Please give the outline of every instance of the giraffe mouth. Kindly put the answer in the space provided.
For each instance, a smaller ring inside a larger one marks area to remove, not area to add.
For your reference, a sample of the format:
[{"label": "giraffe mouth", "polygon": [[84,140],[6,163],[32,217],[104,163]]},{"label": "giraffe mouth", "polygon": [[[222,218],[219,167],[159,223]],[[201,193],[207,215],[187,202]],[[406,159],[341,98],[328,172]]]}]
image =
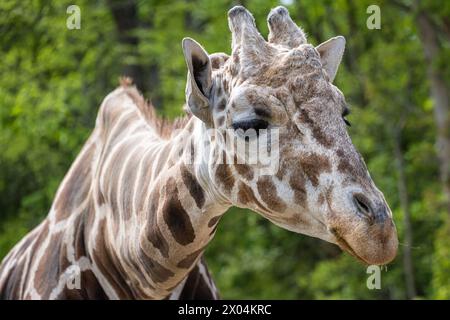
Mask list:
[{"label": "giraffe mouth", "polygon": [[329,230],[334,236],[336,240],[337,245],[343,250],[347,252],[361,262],[366,265],[367,265],[371,264],[369,263],[355,252],[348,242],[340,235],[336,229],[333,228]]},{"label": "giraffe mouth", "polygon": [[[327,228],[329,231],[334,237],[336,241],[336,243],[343,251],[347,252],[354,257],[359,261],[366,265],[371,265],[367,261],[357,254],[350,244],[346,241],[344,237],[338,232],[336,228]],[[333,213],[334,213],[328,197],[326,197],[329,210]]]}]

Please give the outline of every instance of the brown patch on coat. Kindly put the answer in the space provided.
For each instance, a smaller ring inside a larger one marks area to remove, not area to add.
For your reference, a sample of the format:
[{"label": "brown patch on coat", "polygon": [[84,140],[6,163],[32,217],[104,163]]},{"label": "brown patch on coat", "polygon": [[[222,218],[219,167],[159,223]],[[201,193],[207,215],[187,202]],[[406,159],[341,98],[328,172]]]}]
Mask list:
[{"label": "brown patch on coat", "polygon": [[260,96],[255,90],[247,90],[245,94],[246,99],[250,105],[256,106],[257,105],[265,106],[265,97]]},{"label": "brown patch on coat", "polygon": [[302,172],[300,168],[296,167],[295,167],[291,174],[291,175],[289,179],[289,184],[294,192],[294,197],[295,203],[296,203],[303,206],[304,207],[306,206],[307,198],[307,192],[305,184],[306,184],[304,173]]},{"label": "brown patch on coat", "polygon": [[155,260],[148,256],[142,251],[139,251],[139,255],[140,261],[144,262],[141,264],[144,268],[144,271],[148,274],[149,274],[153,281],[160,283],[166,282],[168,279],[174,276],[173,272],[162,265]]},{"label": "brown patch on coat", "polygon": [[[30,276],[28,270],[34,255],[26,256],[27,251],[32,253],[37,251],[38,246],[39,246],[48,234],[48,220],[44,220],[46,221],[37,227],[24,238],[20,244],[20,246],[15,248],[5,257],[0,266],[0,273],[2,276],[2,281],[0,281],[0,300],[15,300],[24,299],[24,284],[26,284]],[[6,269],[6,264],[12,264],[13,267]]]},{"label": "brown patch on coat", "polygon": [[216,108],[217,111],[221,111],[225,110],[227,102],[225,98],[223,98],[217,103]]},{"label": "brown patch on coat", "polygon": [[321,173],[326,172],[331,172],[331,165],[329,161],[326,157],[313,153],[300,158],[300,164],[303,171],[308,178],[311,182],[314,187],[317,187],[319,183],[319,177]]},{"label": "brown patch on coat", "polygon": [[51,234],[51,237],[47,247],[38,265],[35,275],[34,282],[34,286],[36,290],[44,299],[48,299],[52,291],[58,284],[60,274],[70,265],[66,260],[61,261],[61,257],[65,256],[63,241],[64,234],[61,232]]},{"label": "brown patch on coat", "polygon": [[341,158],[339,161],[338,168],[337,166],[338,171],[339,171],[344,174],[351,174],[355,171],[353,167],[347,159]]},{"label": "brown patch on coat", "polygon": [[103,276],[106,278],[120,298],[126,298],[130,299],[134,297],[133,293],[126,281],[124,277],[127,274],[121,265],[117,257],[114,253],[108,246],[110,242],[107,236],[106,219],[103,219],[99,221],[97,238],[95,240],[95,246],[93,252],[92,257]]},{"label": "brown patch on coat", "polygon": [[345,178],[350,180],[357,181],[363,185],[369,185],[370,178],[368,174],[368,170],[366,165],[361,155],[356,152],[356,154],[347,153],[341,148],[335,151],[339,161],[337,168],[337,170],[346,176]]},{"label": "brown patch on coat", "polygon": [[271,210],[278,212],[282,212],[286,209],[286,205],[282,199],[278,196],[276,187],[271,178],[272,177],[264,176],[258,179],[257,184],[258,191],[262,199],[267,205]]},{"label": "brown patch on coat", "polygon": [[190,172],[184,164],[182,164],[180,169],[181,171],[181,176],[184,183],[189,191],[190,194],[194,200],[198,208],[202,208],[205,202],[205,197],[204,192],[202,188],[191,172]]},{"label": "brown patch on coat", "polygon": [[236,65],[240,63],[240,58],[239,53],[237,50],[236,52],[232,54],[232,60],[233,64],[237,64]]},{"label": "brown patch on coat", "polygon": [[305,109],[301,109],[299,115],[299,121],[309,126],[312,132],[314,139],[325,147],[330,148],[334,145],[334,141],[332,137],[324,132],[321,127],[316,124],[311,118],[308,113]]},{"label": "brown patch on coat", "polygon": [[195,266],[190,272],[187,278],[187,280],[182,290],[181,294],[179,298],[181,300],[214,300],[215,296],[207,282],[210,279],[205,279],[200,272],[199,267]]},{"label": "brown patch on coat", "polygon": [[[146,259],[146,255],[142,248],[139,248],[137,254],[137,260],[134,255],[131,257],[129,250],[122,250],[121,255],[122,261],[126,261],[127,265],[132,267],[137,272],[133,272],[132,277],[128,277],[130,289],[132,290],[135,297],[138,298],[146,297],[152,299],[146,293],[142,292],[141,287],[151,290],[156,289],[151,285],[150,285],[145,276],[149,271],[141,272],[141,264],[150,263]],[[119,260],[116,252],[112,252],[113,259]]]},{"label": "brown patch on coat", "polygon": [[210,221],[208,223],[208,227],[210,227],[210,228],[216,225],[222,216],[223,215],[219,215],[217,216],[216,216],[210,219]]},{"label": "brown patch on coat", "polygon": [[218,127],[220,127],[224,124],[225,120],[225,116],[220,116],[216,121],[217,128]]},{"label": "brown patch on coat", "polygon": [[[2,280],[0,283],[0,300],[16,300],[23,299],[23,283],[27,283],[30,273],[24,274],[25,270],[29,267],[32,257],[27,258],[25,254],[29,250],[34,253],[47,234],[48,230],[48,220],[44,220],[46,221],[40,225],[27,235],[25,237],[22,241],[19,247],[15,247],[3,260],[0,266],[0,273],[2,276]],[[14,267],[6,269],[6,265],[11,263]]]},{"label": "brown patch on coat", "polygon": [[75,261],[82,257],[87,256],[86,244],[86,240],[88,236],[87,231],[86,225],[91,216],[95,215],[95,211],[92,199],[90,199],[87,206],[80,215],[79,214],[73,223],[74,227],[73,243],[75,251]]},{"label": "brown patch on coat", "polygon": [[186,269],[190,268],[195,261],[196,261],[199,256],[204,250],[203,246],[202,248],[199,249],[195,251],[188,255],[177,264],[177,267]]},{"label": "brown patch on coat", "polygon": [[251,203],[254,198],[254,195],[252,189],[245,184],[244,183],[240,183],[238,189],[238,202],[243,204],[244,205]]},{"label": "brown patch on coat", "polygon": [[[28,248],[32,252],[36,252],[48,236],[49,230],[49,223],[47,218],[43,223],[26,236],[25,240],[21,243],[20,248],[16,249],[7,255],[0,266],[0,272],[4,277],[0,283],[0,299],[32,299],[28,296],[20,296],[22,289],[21,285],[22,277],[26,276],[24,281],[28,281],[30,275],[23,275],[24,268],[34,260],[32,255],[30,260],[24,258],[23,254],[24,254]],[[53,259],[50,261],[40,261],[38,267],[39,274],[46,276],[44,269],[52,263],[58,265],[59,261],[58,257],[49,253],[46,254]],[[41,294],[48,296],[50,291],[45,288],[45,280],[35,279],[34,283]],[[7,262],[11,263],[11,259],[15,259],[16,261],[13,268],[9,270],[7,274],[5,268]],[[49,274],[48,277],[53,283],[56,276],[56,274]],[[50,266],[49,273],[52,273],[53,270]],[[33,246],[30,249],[29,246]]]},{"label": "brown patch on coat", "polygon": [[79,155],[80,159],[79,160],[69,175],[64,180],[62,189],[55,201],[54,207],[56,214],[56,222],[63,220],[69,217],[76,208],[84,201],[87,196],[91,186],[92,177],[91,176],[91,165],[95,152],[95,144],[91,144]]},{"label": "brown patch on coat", "polygon": [[[241,69],[237,66],[239,65],[232,65],[231,67],[230,65],[229,72],[231,77],[233,78],[237,76],[240,70]],[[234,59],[234,56],[233,57]]]},{"label": "brown patch on coat", "polygon": [[265,211],[269,211],[266,207],[266,206],[261,203],[256,197],[254,194],[253,190],[249,186],[244,183],[241,182],[239,185],[238,197],[238,201],[243,204],[247,205],[250,203],[254,204],[260,209]]},{"label": "brown patch on coat", "polygon": [[286,162],[290,162],[292,161],[287,161],[283,159],[282,158],[282,162],[277,171],[275,175],[279,180],[283,180],[283,179],[287,172],[290,167],[285,164]]},{"label": "brown patch on coat", "polygon": [[24,267],[28,267],[27,260],[23,255],[18,262],[17,259],[13,266],[5,276],[5,269],[0,269],[3,278],[0,284],[0,300],[18,300],[22,299],[21,294],[22,287],[21,284],[21,280],[24,275],[23,273],[26,268]]},{"label": "brown patch on coat", "polygon": [[209,60],[211,61],[211,68],[214,69],[219,69],[221,65],[221,63],[220,59],[213,59]]},{"label": "brown patch on coat", "polygon": [[225,78],[222,82],[224,92],[227,93],[229,93],[229,88],[230,90],[229,86],[230,86],[227,80]]},{"label": "brown patch on coat", "polygon": [[258,106],[254,108],[255,115],[265,118],[271,118],[271,110],[266,107],[265,107]]},{"label": "brown patch on coat", "polygon": [[91,270],[85,270],[80,273],[80,289],[75,289],[77,288],[69,289],[66,285],[59,296],[56,298],[62,300],[108,300],[108,297],[101,286],[94,274]]},{"label": "brown patch on coat", "polygon": [[97,196],[97,204],[99,207],[103,205],[105,203],[105,199],[103,193],[99,190],[98,189]]},{"label": "brown patch on coat", "polygon": [[223,185],[226,192],[230,193],[235,183],[235,179],[229,165],[230,164],[226,164],[226,155],[224,151],[222,154],[222,163],[217,165],[215,175],[216,179]]},{"label": "brown patch on coat", "polygon": [[246,92],[246,98],[250,105],[254,106],[254,111],[255,115],[265,118],[270,118],[271,116],[271,111],[268,105],[267,104],[267,96],[262,96],[258,94],[259,93],[253,90],[250,90]]},{"label": "brown patch on coat", "polygon": [[210,55],[210,57],[211,65],[212,69],[220,69],[225,63],[228,59],[229,57],[227,54],[223,53],[214,53]]},{"label": "brown patch on coat", "polygon": [[236,170],[241,176],[246,178],[249,181],[253,179],[254,175],[253,168],[246,164],[238,164],[238,160],[236,155],[235,154],[234,160],[235,166],[234,166]]},{"label": "brown patch on coat", "polygon": [[[331,186],[326,190],[325,195],[325,199],[328,205],[330,206],[332,202],[332,193],[334,188],[335,187]],[[334,214],[333,210],[332,213]]]},{"label": "brown patch on coat", "polygon": [[152,192],[150,197],[150,209],[148,213],[148,222],[146,226],[146,233],[148,241],[157,249],[158,249],[163,257],[168,258],[169,250],[169,245],[163,234],[160,229],[157,218],[159,205],[160,191],[157,185]]},{"label": "brown patch on coat", "polygon": [[178,197],[178,189],[174,178],[169,178],[166,185],[165,200],[162,210],[163,217],[173,237],[179,244],[183,245],[187,245],[193,242],[195,238],[195,234],[190,218],[188,214],[183,207]]}]

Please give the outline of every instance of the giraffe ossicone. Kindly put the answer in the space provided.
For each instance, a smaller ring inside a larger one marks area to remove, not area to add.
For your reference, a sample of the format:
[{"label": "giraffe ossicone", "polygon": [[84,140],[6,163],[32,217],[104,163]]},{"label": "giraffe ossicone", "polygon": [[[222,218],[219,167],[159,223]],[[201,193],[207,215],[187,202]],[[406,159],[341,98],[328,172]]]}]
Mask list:
[{"label": "giraffe ossicone", "polygon": [[[60,185],[47,218],[16,245],[3,261],[0,268],[0,299],[215,299],[219,297],[203,258],[203,251],[214,235],[221,217],[230,206],[249,208],[287,230],[319,238],[336,244],[366,264],[385,264],[395,258],[398,242],[391,210],[370,176],[362,158],[353,145],[346,129],[345,116],[348,112],[343,93],[332,84],[344,51],[345,39],[338,36],[316,47],[308,43],[302,29],[297,26],[283,7],[274,8],[268,15],[269,36],[267,42],[257,30],[253,16],[241,6],[229,10],[228,17],[232,37],[231,54],[219,53],[209,54],[193,39],[183,39],[182,47],[187,66],[186,107],[189,115],[170,124],[158,118],[153,109],[127,80],[102,101],[93,132]],[[254,154],[264,150],[277,156],[263,163]],[[260,169],[276,161],[276,168],[269,172]],[[255,149],[258,144],[268,148]]]}]

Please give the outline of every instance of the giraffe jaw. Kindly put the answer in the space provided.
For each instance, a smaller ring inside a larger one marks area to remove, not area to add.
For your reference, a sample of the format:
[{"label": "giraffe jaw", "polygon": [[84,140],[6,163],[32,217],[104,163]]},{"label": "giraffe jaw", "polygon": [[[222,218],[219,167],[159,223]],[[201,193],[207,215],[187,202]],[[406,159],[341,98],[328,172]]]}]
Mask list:
[{"label": "giraffe jaw", "polygon": [[327,225],[327,232],[332,238],[331,242],[337,245],[344,251],[350,254],[365,265],[383,265],[392,261],[396,257],[398,246],[398,242],[397,231],[389,208],[384,200],[388,212],[383,219],[377,220],[360,215],[344,206],[339,210],[333,207],[329,199],[327,198],[328,211],[325,217],[325,225]]},{"label": "giraffe jaw", "polygon": [[370,265],[372,263],[370,263],[361,257],[355,252],[347,241],[341,236],[339,234],[336,230],[337,229],[331,229],[330,231],[333,235],[335,238],[335,243],[344,251],[348,253],[364,264],[366,265]]},{"label": "giraffe jaw", "polygon": [[329,228],[329,232],[334,236],[334,243],[338,245],[342,250],[348,253],[364,264],[367,265],[384,265],[392,261],[395,257],[397,253],[398,241],[395,225],[390,221],[386,221],[385,225],[374,225],[361,229],[357,227],[353,228],[345,234],[336,228]]}]

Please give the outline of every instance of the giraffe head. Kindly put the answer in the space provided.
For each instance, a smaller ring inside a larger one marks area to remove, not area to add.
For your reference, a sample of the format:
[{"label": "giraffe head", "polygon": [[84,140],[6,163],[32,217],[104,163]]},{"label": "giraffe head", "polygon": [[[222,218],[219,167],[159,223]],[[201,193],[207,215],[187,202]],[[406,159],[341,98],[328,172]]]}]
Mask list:
[{"label": "giraffe head", "polygon": [[[209,136],[210,151],[208,155],[207,168],[213,189],[222,195],[234,205],[252,209],[283,228],[323,239],[336,244],[363,262],[370,264],[385,264],[395,257],[398,243],[396,231],[391,212],[382,194],[374,184],[362,158],[353,145],[346,129],[348,109],[342,92],[332,84],[342,57],[345,45],[344,37],[335,37],[315,47],[307,43],[305,34],[291,19],[287,10],[281,6],[273,9],[268,16],[269,36],[266,42],[256,28],[253,17],[245,8],[238,6],[228,12],[229,25],[232,35],[232,51],[231,56],[222,53],[209,55],[196,41],[187,38],[183,40],[183,48],[188,68],[188,78],[186,91],[187,107],[193,114],[204,122],[206,128],[214,129],[217,134]],[[264,173],[259,163],[252,164],[237,160],[251,157],[253,151],[247,149],[242,153],[230,150],[230,145],[217,137],[230,133],[236,140],[247,144],[266,139],[271,132],[276,132],[278,137],[277,154],[277,170],[271,174]]]}]

